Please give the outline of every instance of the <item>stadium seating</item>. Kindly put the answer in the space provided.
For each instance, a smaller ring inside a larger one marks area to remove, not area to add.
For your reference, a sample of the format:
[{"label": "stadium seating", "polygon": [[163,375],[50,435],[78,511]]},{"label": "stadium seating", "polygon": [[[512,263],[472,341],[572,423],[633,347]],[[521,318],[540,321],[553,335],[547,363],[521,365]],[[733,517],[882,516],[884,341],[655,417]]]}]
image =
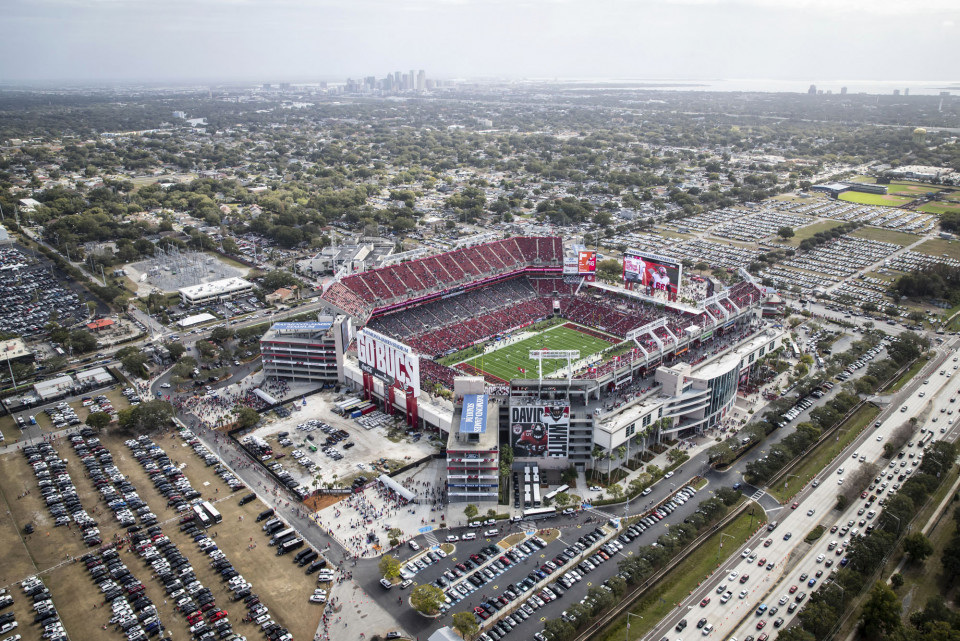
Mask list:
[{"label": "stadium seating", "polygon": [[513,237],[505,239],[347,276],[331,285],[323,296],[324,300],[364,321],[376,308],[407,298],[414,298],[439,290],[444,290],[460,285],[469,285],[470,281],[534,265],[560,267],[562,263],[562,240],[558,237]]}]

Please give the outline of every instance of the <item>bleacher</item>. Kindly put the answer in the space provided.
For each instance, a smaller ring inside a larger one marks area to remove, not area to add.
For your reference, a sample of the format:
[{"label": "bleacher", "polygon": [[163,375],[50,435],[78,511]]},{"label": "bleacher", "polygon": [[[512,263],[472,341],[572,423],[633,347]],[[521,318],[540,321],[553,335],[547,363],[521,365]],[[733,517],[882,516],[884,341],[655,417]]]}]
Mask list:
[{"label": "bleacher", "polygon": [[546,266],[559,267],[562,263],[562,240],[558,237],[514,237],[505,239],[347,276],[331,285],[323,295],[324,300],[365,322],[372,312],[379,307],[398,302],[405,298],[415,298],[432,292],[470,283],[471,281],[529,266]]}]

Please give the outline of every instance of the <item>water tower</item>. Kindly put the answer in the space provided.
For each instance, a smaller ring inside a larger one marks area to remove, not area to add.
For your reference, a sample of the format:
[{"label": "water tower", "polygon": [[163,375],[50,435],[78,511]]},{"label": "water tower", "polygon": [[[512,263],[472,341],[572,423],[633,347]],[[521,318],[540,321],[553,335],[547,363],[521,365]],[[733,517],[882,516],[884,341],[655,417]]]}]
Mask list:
[{"label": "water tower", "polygon": [[925,144],[925,138],[927,132],[925,128],[920,127],[913,129],[913,142],[918,145],[922,145]]}]

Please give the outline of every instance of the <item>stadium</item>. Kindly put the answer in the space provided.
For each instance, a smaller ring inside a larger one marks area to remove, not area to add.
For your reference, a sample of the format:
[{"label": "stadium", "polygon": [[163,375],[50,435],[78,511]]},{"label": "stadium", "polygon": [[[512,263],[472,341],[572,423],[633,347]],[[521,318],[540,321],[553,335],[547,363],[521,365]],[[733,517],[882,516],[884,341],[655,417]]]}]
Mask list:
[{"label": "stadium", "polygon": [[[577,246],[565,248],[560,237],[513,237],[343,277],[328,288],[322,298],[338,320],[338,357],[344,360],[340,381],[389,414],[403,413],[411,427],[438,430],[448,438],[448,452],[480,447],[490,454],[484,461],[493,464],[500,443],[512,444],[517,461],[535,460],[541,468],[591,469],[593,449],[637,448],[619,464],[628,465],[650,443],[674,442],[714,427],[724,421],[735,400],[737,386],[756,359],[779,347],[782,333],[764,324],[760,310],[768,294],[741,269],[741,281],[729,287],[701,276],[683,279],[681,265],[663,257],[630,250],[625,256],[624,284],[618,286],[594,281],[596,254]],[[485,403],[485,426],[470,422],[469,432],[464,430],[464,398]],[[496,438],[484,436],[493,424]]]}]

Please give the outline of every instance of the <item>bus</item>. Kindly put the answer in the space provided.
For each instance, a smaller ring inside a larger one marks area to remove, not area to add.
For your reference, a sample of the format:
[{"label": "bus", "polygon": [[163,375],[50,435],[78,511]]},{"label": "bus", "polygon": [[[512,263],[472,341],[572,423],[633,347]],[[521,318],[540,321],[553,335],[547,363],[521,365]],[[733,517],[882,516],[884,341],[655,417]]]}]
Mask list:
[{"label": "bus", "polygon": [[926,432],[919,440],[918,445],[919,448],[922,448],[928,443],[932,440],[933,434],[933,430],[931,429]]},{"label": "bus", "polygon": [[203,501],[200,505],[204,511],[209,517],[213,523],[218,523],[222,522],[222,516],[216,508],[208,501]]},{"label": "bus", "polygon": [[556,508],[552,507],[545,507],[541,508],[527,509],[523,511],[523,518],[527,520],[535,520],[553,517],[557,515]]},{"label": "bus", "polygon": [[528,465],[527,467],[524,468],[524,483],[529,484],[531,481],[530,473],[530,469]]},{"label": "bus", "polygon": [[196,518],[204,528],[211,527],[212,523],[209,517],[199,505],[194,505],[193,510]]},{"label": "bus", "polygon": [[270,545],[277,545],[281,544],[287,540],[291,538],[295,537],[296,533],[295,528],[289,527],[276,533],[270,541]]},{"label": "bus", "polygon": [[555,500],[556,496],[569,490],[569,485],[561,485],[561,486],[545,495],[544,498],[547,500]]},{"label": "bus", "polygon": [[532,508],[531,494],[529,489],[525,489],[524,496],[524,508]]},{"label": "bus", "polygon": [[541,507],[541,500],[540,489],[539,485],[535,484],[532,486],[533,492],[533,507]]}]

